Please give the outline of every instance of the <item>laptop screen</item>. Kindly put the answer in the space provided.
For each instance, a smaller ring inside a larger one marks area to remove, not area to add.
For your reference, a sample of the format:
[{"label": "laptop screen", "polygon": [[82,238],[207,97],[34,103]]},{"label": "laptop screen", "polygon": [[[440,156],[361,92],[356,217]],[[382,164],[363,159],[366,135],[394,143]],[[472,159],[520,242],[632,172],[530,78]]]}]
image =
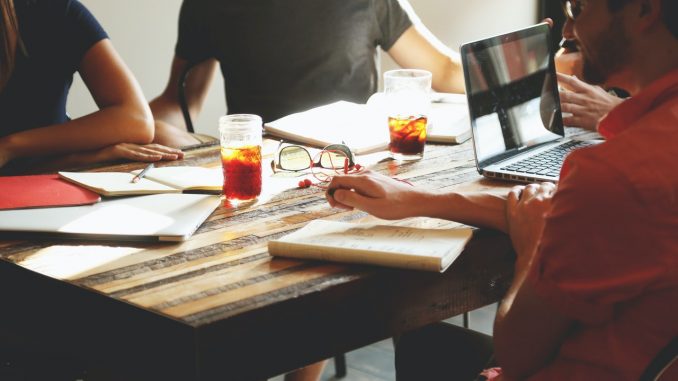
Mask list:
[{"label": "laptop screen", "polygon": [[540,24],[526,29],[466,44],[461,47],[461,52],[477,162],[480,168],[514,155],[523,150],[561,138],[564,134],[555,70],[550,42],[550,27],[546,24]]}]

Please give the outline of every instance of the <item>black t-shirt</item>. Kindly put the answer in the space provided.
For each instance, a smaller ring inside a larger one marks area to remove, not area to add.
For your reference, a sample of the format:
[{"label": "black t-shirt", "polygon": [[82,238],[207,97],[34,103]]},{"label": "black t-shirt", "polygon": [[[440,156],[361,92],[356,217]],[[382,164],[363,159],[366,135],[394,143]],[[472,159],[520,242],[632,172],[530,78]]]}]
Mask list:
[{"label": "black t-shirt", "polygon": [[260,115],[267,122],[291,113],[339,100],[364,102],[377,90],[378,74],[376,61],[378,45],[387,51],[412,23],[397,0],[184,0],[181,11],[176,55],[192,63],[196,63],[215,57],[220,63],[224,80],[229,113],[252,113]]},{"label": "black t-shirt", "polygon": [[101,26],[88,10],[78,0],[14,0],[21,37],[26,49],[26,55],[18,48],[15,68],[4,90],[0,91],[0,136],[4,136],[17,132],[67,121],[66,110],[66,101],[73,77],[84,55],[94,44],[108,37]]}]

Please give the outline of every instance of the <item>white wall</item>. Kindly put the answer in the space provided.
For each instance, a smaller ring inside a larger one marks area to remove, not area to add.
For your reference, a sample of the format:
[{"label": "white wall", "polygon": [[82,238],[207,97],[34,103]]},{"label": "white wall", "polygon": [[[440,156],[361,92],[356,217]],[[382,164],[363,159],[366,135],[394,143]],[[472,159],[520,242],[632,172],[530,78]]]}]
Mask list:
[{"label": "white wall", "polygon": [[[147,98],[151,99],[158,95],[165,87],[176,40],[178,16],[181,0],[81,0],[95,15],[109,34],[117,50],[134,73],[141,85]],[[537,0],[409,0],[419,17],[430,30],[447,45],[457,50],[461,43],[531,24],[537,21]],[[226,112],[223,83],[220,79],[213,83],[202,113],[195,126],[198,132],[216,135],[218,117]],[[75,117],[95,111],[96,107],[80,79],[76,78],[68,102],[69,113]],[[385,54],[381,65],[385,69],[395,66]]]}]

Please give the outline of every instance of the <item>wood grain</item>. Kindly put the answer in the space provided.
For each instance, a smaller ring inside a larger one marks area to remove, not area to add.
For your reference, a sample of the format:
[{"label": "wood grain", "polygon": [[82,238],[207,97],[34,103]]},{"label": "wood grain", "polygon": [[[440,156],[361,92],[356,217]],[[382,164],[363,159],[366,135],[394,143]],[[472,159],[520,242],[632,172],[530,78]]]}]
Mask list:
[{"label": "wood grain", "polygon": [[[128,379],[217,379],[241,379],[264,378],[426,324],[497,301],[511,281],[513,256],[508,239],[500,233],[479,231],[464,253],[444,275],[376,268],[270,258],[265,247],[268,240],[287,234],[318,218],[352,221],[374,219],[361,212],[331,209],[326,202],[322,188],[297,189],[293,187],[272,192],[263,200],[243,209],[218,208],[189,241],[176,244],[150,244],[115,242],[64,242],[37,239],[0,241],[0,280],[14,295],[2,298],[3,306],[14,312],[13,318],[0,312],[0,336],[10,324],[23,340],[114,368]],[[428,145],[424,160],[397,166],[386,160],[369,166],[374,169],[428,188],[504,191],[512,185],[482,180],[475,169],[470,143],[457,146]],[[219,165],[218,146],[187,152],[185,160],[159,165]],[[454,227],[460,224],[442,220],[414,219],[397,223],[431,227]],[[94,169],[124,171],[140,168],[144,164],[132,163]]]}]

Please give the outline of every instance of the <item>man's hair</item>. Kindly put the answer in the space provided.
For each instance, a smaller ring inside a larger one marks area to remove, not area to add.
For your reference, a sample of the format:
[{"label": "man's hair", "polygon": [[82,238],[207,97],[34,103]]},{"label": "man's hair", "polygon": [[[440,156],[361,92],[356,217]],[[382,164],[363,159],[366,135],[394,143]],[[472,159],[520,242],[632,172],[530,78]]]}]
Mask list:
[{"label": "man's hair", "polygon": [[[662,0],[661,5],[661,17],[664,24],[671,33],[678,39],[678,1],[674,0]],[[632,0],[608,0],[608,7],[611,12],[616,12]]]}]

